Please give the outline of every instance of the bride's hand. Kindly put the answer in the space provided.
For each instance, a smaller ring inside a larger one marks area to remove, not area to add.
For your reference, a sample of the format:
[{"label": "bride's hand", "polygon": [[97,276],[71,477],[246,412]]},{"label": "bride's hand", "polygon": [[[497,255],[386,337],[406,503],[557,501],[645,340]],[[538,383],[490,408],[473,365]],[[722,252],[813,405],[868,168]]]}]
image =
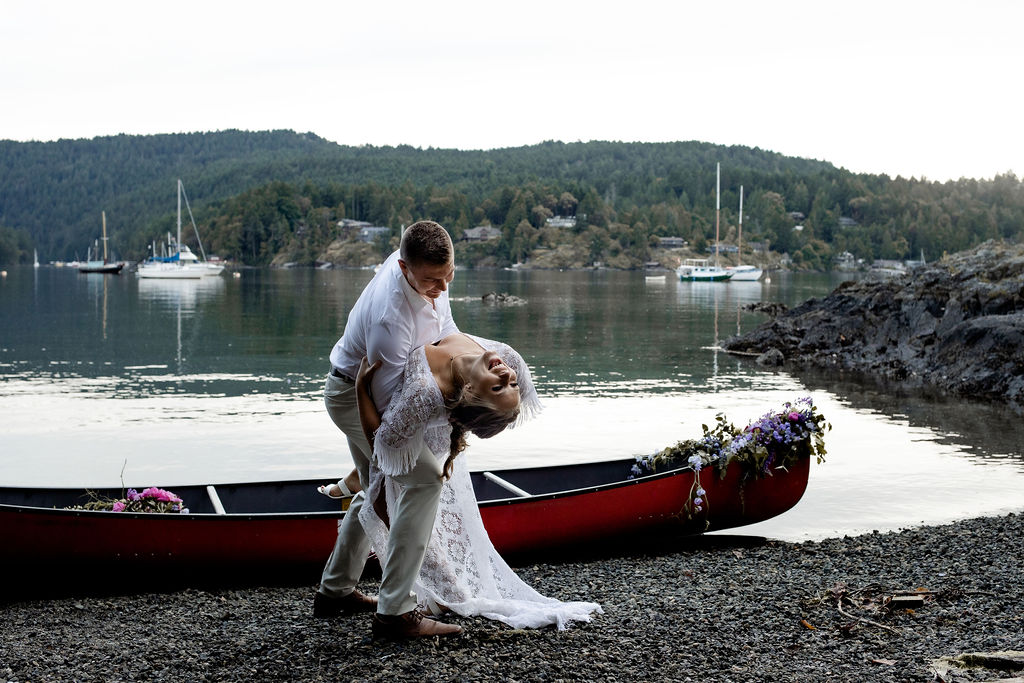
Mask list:
[{"label": "bride's hand", "polygon": [[368,385],[376,371],[382,366],[382,360],[377,360],[374,364],[370,365],[367,357],[364,356],[361,360],[359,369],[357,373],[356,382],[357,386]]}]

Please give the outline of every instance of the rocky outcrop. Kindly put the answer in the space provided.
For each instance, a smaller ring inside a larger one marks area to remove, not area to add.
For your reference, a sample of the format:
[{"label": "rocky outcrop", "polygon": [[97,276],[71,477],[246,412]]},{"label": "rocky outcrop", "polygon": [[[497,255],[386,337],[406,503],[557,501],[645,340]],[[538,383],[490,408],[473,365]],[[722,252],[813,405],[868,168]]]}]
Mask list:
[{"label": "rocky outcrop", "polygon": [[514,306],[524,305],[527,301],[520,297],[506,293],[489,292],[481,296],[481,300],[485,303],[495,305]]},{"label": "rocky outcrop", "polygon": [[824,299],[812,299],[744,335],[727,340],[723,345],[727,351],[766,358],[786,365],[844,369],[882,375],[889,379],[927,383],[957,395],[1000,400],[1024,407],[1024,246],[987,242],[972,250],[953,255],[895,278],[844,283]]}]

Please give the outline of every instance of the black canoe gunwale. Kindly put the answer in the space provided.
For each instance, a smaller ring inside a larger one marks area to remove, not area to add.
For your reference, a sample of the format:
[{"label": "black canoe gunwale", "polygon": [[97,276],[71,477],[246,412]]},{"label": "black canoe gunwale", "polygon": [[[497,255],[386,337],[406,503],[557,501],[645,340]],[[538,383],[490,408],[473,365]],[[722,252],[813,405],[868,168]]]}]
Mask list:
[{"label": "black canoe gunwale", "polygon": [[[123,489],[111,487],[84,488],[72,487],[0,487],[0,510],[74,516],[116,515],[120,518],[155,520],[160,519],[221,520],[318,519],[343,517],[345,512],[330,508],[334,502],[316,493],[316,486],[323,483],[323,479],[299,479],[291,480],[213,484],[218,493],[226,491],[257,491],[274,487],[296,492],[308,490],[308,508],[322,507],[327,509],[304,509],[292,511],[246,511],[218,513],[211,509],[205,509],[207,501],[200,496],[199,510],[181,514],[163,514],[74,509],[49,505],[36,505],[29,502],[7,502],[17,494],[34,498],[44,497],[47,491],[60,493],[61,504],[67,504],[69,496],[77,496],[78,500],[71,503],[87,500],[90,491],[109,497],[119,497]],[[515,495],[484,479],[483,471],[470,472],[478,495],[480,507],[512,505],[526,501],[553,500],[632,486],[692,472],[689,465],[631,479],[627,478],[633,458],[616,460],[497,470],[487,470],[509,481],[523,483],[523,477],[536,481],[538,477],[562,481],[568,473],[588,473],[615,468],[624,473],[622,478],[601,483],[530,494],[526,496]],[[198,495],[206,489],[205,483],[165,487],[176,492],[187,491]],[[194,507],[196,498],[186,498],[186,506]],[[483,490],[492,494],[485,497],[480,495]]]}]

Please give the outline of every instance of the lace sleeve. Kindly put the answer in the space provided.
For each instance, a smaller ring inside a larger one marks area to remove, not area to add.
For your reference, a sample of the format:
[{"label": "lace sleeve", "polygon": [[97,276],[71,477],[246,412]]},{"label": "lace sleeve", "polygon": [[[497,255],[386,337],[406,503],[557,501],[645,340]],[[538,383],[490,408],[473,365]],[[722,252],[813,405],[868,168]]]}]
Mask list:
[{"label": "lace sleeve", "polygon": [[426,363],[425,356],[421,348],[407,360],[404,377],[396,395],[392,398],[381,420],[381,424],[375,435],[373,457],[384,474],[394,476],[407,473],[412,469],[423,447],[425,430],[444,409],[439,391]]}]

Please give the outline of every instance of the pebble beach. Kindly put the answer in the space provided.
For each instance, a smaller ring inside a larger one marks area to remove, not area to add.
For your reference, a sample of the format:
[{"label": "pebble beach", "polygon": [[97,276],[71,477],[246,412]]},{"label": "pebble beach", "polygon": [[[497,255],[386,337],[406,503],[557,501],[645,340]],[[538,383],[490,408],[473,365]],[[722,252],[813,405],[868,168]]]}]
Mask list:
[{"label": "pebble beach", "polygon": [[[13,601],[0,607],[0,681],[573,681],[992,681],[1024,676],[1024,517],[1014,512],[1005,516],[967,520],[948,525],[796,543],[740,535],[668,538],[606,548],[600,555],[561,557],[515,564],[520,575],[544,594],[562,599],[600,601],[605,612],[566,630],[518,630],[480,618],[447,617],[467,630],[453,638],[397,642],[371,640],[369,615],[314,619],[311,608],[315,585],[64,597]],[[359,588],[374,594],[378,585],[369,577]],[[985,657],[963,658],[966,653],[987,653]]]}]

